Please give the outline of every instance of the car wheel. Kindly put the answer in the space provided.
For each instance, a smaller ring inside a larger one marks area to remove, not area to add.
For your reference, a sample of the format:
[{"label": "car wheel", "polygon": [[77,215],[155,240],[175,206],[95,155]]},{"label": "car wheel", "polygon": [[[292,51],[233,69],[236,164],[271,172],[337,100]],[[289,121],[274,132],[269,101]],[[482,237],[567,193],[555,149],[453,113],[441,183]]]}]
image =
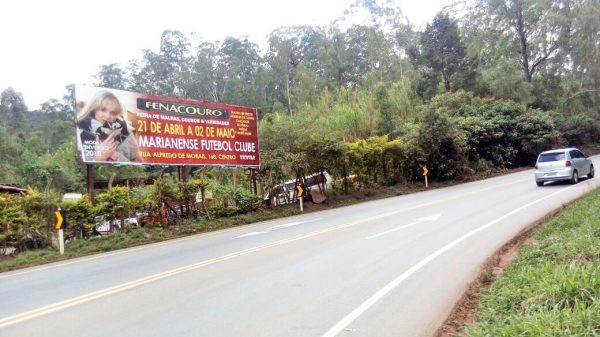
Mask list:
[{"label": "car wheel", "polygon": [[536,181],[536,185],[539,186],[543,186],[544,184],[544,182],[542,181]]},{"label": "car wheel", "polygon": [[577,184],[579,180],[579,177],[577,171],[573,171],[573,173],[570,181],[572,185],[573,184]]},{"label": "car wheel", "polygon": [[588,175],[586,176],[591,179],[592,178],[594,177],[595,173],[593,165],[590,165],[590,170]]}]

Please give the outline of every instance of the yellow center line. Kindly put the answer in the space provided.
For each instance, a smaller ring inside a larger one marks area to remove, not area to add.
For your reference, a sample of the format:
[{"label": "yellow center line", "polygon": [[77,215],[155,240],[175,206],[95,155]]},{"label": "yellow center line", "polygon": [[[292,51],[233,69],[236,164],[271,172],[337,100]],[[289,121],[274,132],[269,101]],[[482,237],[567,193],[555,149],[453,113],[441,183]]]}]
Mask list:
[{"label": "yellow center line", "polygon": [[487,191],[498,187],[502,187],[515,184],[526,179],[523,179],[504,184],[500,184],[442,199],[380,214],[379,215],[315,231],[288,239],[282,240],[267,244],[254,247],[196,263],[138,279],[115,286],[48,305],[43,307],[0,319],[0,328],[2,328],[52,313],[130,289],[151,283],[165,278],[174,276],[191,271],[253,253],[303,240],[308,238],[344,229],[361,224],[417,209],[458,199],[467,196]]}]

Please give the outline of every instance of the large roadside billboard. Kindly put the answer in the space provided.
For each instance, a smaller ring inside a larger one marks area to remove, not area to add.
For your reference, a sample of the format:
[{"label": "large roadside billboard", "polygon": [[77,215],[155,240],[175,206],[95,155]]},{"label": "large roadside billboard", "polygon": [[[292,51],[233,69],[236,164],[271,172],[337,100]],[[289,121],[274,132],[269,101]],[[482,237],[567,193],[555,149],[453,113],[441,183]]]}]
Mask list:
[{"label": "large roadside billboard", "polygon": [[149,165],[198,165],[260,167],[256,109],[253,108],[151,95],[106,88],[75,85],[74,91],[77,115],[76,121],[78,156],[81,163],[92,164],[96,163],[130,165],[142,164]]}]

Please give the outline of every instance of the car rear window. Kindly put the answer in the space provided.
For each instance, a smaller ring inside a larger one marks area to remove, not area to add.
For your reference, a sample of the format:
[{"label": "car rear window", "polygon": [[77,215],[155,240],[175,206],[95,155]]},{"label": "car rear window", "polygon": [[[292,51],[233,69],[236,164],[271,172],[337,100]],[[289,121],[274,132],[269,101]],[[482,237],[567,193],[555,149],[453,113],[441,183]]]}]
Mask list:
[{"label": "car rear window", "polygon": [[562,152],[558,152],[560,153],[553,153],[541,154],[539,157],[538,162],[548,162],[565,160],[565,154]]}]

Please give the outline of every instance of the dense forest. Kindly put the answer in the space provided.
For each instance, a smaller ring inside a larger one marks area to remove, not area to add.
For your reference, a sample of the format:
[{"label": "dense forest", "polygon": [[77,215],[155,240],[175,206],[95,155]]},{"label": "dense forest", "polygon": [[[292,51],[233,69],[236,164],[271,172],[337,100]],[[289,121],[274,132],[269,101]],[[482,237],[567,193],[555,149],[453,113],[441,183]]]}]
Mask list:
[{"label": "dense forest", "polygon": [[[600,139],[600,0],[475,0],[447,5],[422,31],[416,30],[399,8],[371,0],[359,0],[340,18],[325,27],[299,26],[278,28],[270,33],[265,51],[247,38],[226,37],[223,41],[196,41],[178,31],[165,30],[160,37],[160,50],[143,50],[143,57],[125,64],[100,65],[94,85],[152,94],[256,107],[259,112],[259,137],[262,166],[257,175],[262,191],[299,174],[326,170],[346,183],[337,185],[339,191],[418,180],[421,164],[430,168],[430,179],[445,180],[495,169],[531,165],[539,151],[557,146],[589,144]],[[68,85],[63,99],[50,99],[38,110],[30,112],[17,88],[5,88],[0,99],[0,182],[29,186],[37,191],[85,192],[85,167],[76,164],[74,116]],[[197,173],[216,194],[234,195],[250,188],[244,170],[196,168]],[[153,176],[170,168],[96,166],[97,179],[139,179]],[[352,24],[352,16],[368,14],[367,24]]]}]

